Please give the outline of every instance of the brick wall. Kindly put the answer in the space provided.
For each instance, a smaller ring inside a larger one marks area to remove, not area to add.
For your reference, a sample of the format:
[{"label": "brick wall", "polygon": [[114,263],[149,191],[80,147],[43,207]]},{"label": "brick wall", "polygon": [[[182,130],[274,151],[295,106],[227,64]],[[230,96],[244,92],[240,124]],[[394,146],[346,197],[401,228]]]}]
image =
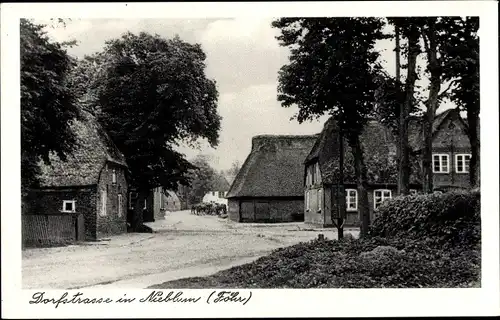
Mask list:
[{"label": "brick wall", "polygon": [[450,115],[441,125],[439,130],[436,134],[433,141],[433,153],[448,154],[449,160],[449,173],[433,173],[433,180],[434,188],[438,189],[443,186],[447,187],[468,188],[470,187],[469,178],[469,173],[457,173],[456,171],[455,154],[470,154],[471,152],[469,140],[464,130],[465,130],[463,123],[453,115]]},{"label": "brick wall", "polygon": [[85,236],[86,240],[92,240],[96,239],[96,205],[97,199],[96,186],[92,187],[78,188],[52,189],[32,190],[29,194],[27,200],[30,204],[28,214],[36,215],[55,214],[62,214],[63,200],[75,200],[75,214],[82,214],[84,219],[85,231]]},{"label": "brick wall", "polygon": [[[127,229],[126,223],[128,200],[127,202],[128,191],[127,182],[125,176],[125,172],[123,168],[108,162],[103,168],[100,175],[98,187],[99,196],[96,202],[97,220],[97,238],[99,238],[115,234],[125,233]],[[121,215],[119,211],[119,204],[118,195],[122,195]],[[116,175],[116,183],[113,183],[113,169]],[[104,214],[103,201],[106,201],[106,209]]]}]

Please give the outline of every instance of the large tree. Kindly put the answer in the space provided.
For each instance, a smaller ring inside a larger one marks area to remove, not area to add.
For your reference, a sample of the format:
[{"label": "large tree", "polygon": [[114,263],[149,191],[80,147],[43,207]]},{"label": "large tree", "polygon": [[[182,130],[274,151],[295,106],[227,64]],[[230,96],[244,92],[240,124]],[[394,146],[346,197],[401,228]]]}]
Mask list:
[{"label": "large tree", "polygon": [[375,41],[384,38],[382,31],[384,22],[377,18],[282,18],[273,22],[273,26],[280,29],[281,35],[277,37],[281,45],[291,49],[290,63],[282,67],[279,75],[278,98],[283,107],[298,106],[297,120],[301,122],[327,114],[334,116],[338,121],[342,136],[346,139],[353,154],[355,171],[359,196],[359,210],[362,221],[362,235],[367,233],[369,222],[369,208],[368,204],[366,170],[360,136],[368,117],[373,111],[377,86],[376,79],[381,67],[377,64],[379,53],[374,49]]},{"label": "large tree", "polygon": [[23,194],[31,187],[36,187],[38,183],[39,168],[38,164],[41,159],[46,163],[50,163],[49,154],[54,153],[64,160],[72,150],[75,144],[75,137],[71,129],[71,121],[79,116],[79,110],[75,103],[75,96],[68,85],[68,75],[75,61],[67,53],[66,48],[74,43],[62,43],[51,41],[44,30],[45,26],[25,19],[21,19],[20,27],[21,119],[21,177]]},{"label": "large tree", "polygon": [[[179,184],[189,185],[189,170],[196,168],[181,154],[173,149],[182,142],[191,143],[199,139],[206,139],[211,146],[217,146],[221,119],[217,111],[218,92],[214,81],[205,76],[205,62],[206,56],[199,44],[190,44],[178,38],[168,39],[142,32],[138,35],[130,33],[123,34],[120,38],[107,41],[102,52],[86,58],[82,66],[88,73],[84,80],[90,81],[86,94],[88,99],[93,100],[94,112],[117,146],[125,155],[130,172],[130,184],[138,193],[137,203],[142,203],[150,189],[161,186],[165,189],[176,190]],[[138,227],[142,222],[141,206],[137,205],[131,227]]]},{"label": "large tree", "polygon": [[480,149],[480,144],[478,128],[480,109],[479,97],[480,93],[479,86],[479,38],[477,33],[479,28],[479,17],[445,17],[441,19],[441,24],[447,32],[440,34],[439,39],[442,44],[442,49],[445,53],[447,67],[444,71],[443,78],[455,84],[451,91],[449,96],[453,102],[457,104],[461,110],[466,111],[467,121],[467,132],[469,137],[471,148],[470,171],[470,182],[472,187],[479,187]]}]

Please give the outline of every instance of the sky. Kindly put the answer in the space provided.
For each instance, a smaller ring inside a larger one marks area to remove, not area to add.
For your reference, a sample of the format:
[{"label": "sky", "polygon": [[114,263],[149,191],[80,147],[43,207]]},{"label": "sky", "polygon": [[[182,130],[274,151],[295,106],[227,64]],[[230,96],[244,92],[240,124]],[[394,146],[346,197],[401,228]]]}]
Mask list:
[{"label": "sky", "polygon": [[[289,49],[280,47],[276,38],[280,31],[271,27],[272,18],[254,18],[220,19],[75,19],[66,22],[66,26],[60,25],[46,29],[50,36],[57,41],[78,40],[78,46],[68,49],[68,53],[79,58],[101,50],[106,40],[120,37],[125,32],[137,33],[143,31],[170,38],[177,34],[184,41],[200,44],[207,56],[206,65],[206,73],[208,77],[216,80],[219,93],[218,110],[222,118],[219,145],[214,149],[202,140],[198,149],[183,147],[179,149],[189,160],[199,154],[207,155],[213,167],[218,170],[228,170],[235,160],[242,164],[250,151],[252,137],[261,134],[315,134],[321,131],[326,118],[300,124],[290,118],[299,110],[295,107],[283,108],[277,100],[277,78],[279,69],[288,62]],[[389,74],[394,74],[395,66],[394,44],[388,39],[378,42],[376,47],[382,51],[381,60]],[[41,23],[53,24],[48,21],[36,21]],[[440,109],[447,109],[450,105],[444,105]]]}]

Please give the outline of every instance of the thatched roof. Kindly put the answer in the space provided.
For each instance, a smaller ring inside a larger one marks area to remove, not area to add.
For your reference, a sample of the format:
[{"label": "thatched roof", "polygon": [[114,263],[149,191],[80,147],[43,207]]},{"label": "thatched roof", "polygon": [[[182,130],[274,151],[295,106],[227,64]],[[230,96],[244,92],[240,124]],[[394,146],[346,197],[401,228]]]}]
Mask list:
[{"label": "thatched roof", "polygon": [[[367,174],[368,182],[372,184],[392,184],[397,182],[396,142],[394,136],[391,131],[376,120],[370,120],[366,125],[360,137],[364,153],[364,159],[367,170]],[[306,164],[318,161],[322,175],[323,183],[329,184],[337,182],[339,172],[338,167],[339,160],[338,127],[336,121],[331,117],[325,124],[324,128],[314,146],[305,161]],[[354,160],[351,149],[345,139],[344,141],[344,183],[351,184],[356,184],[354,166]],[[412,173],[411,182],[417,183],[419,177]],[[413,158],[413,166],[419,166]],[[420,170],[413,170],[417,172]]]},{"label": "thatched roof", "polygon": [[228,191],[230,187],[230,185],[226,178],[221,174],[217,174],[214,176],[212,188],[214,192],[215,191]]},{"label": "thatched roof", "polygon": [[[367,170],[368,182],[374,184],[397,184],[396,137],[389,129],[376,120],[369,120],[360,137],[364,152],[364,159]],[[337,181],[339,156],[338,145],[338,127],[333,117],[327,121],[314,146],[306,159],[305,163],[319,162],[321,172],[324,183],[333,183]],[[409,144],[411,149],[410,156],[411,170],[410,183],[417,184],[421,182],[421,169],[415,153],[423,148],[423,142],[422,119],[412,118],[409,123]],[[344,183],[355,184],[354,161],[351,150],[346,140],[344,143]],[[433,125],[433,135],[437,132],[448,117],[460,117],[458,109],[449,109],[436,116]]]},{"label": "thatched roof", "polygon": [[317,139],[317,135],[298,136],[294,135],[262,135],[256,136],[252,139],[252,150],[237,175],[227,195],[227,198],[244,197],[303,197],[303,183],[304,169],[303,162]]},{"label": "thatched roof", "polygon": [[42,161],[40,164],[41,174],[40,179],[41,183],[41,187],[84,186],[97,184],[100,172],[107,161],[126,167],[126,163],[124,157],[92,114],[82,109],[81,119],[72,121],[72,129],[76,136],[77,145],[72,153],[68,155],[67,160],[63,162],[57,155],[50,155],[51,165],[45,165]]}]

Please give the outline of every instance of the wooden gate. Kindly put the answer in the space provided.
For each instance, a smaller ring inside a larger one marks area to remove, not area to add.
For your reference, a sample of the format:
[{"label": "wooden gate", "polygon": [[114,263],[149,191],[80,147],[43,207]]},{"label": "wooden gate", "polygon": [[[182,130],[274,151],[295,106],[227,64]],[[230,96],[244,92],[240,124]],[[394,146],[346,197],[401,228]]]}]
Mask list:
[{"label": "wooden gate", "polygon": [[268,202],[255,202],[255,222],[268,222],[270,221],[270,217],[269,204]]},{"label": "wooden gate", "polygon": [[242,201],[240,207],[240,218],[241,222],[250,222],[254,221],[255,217],[254,205],[253,201]]}]

